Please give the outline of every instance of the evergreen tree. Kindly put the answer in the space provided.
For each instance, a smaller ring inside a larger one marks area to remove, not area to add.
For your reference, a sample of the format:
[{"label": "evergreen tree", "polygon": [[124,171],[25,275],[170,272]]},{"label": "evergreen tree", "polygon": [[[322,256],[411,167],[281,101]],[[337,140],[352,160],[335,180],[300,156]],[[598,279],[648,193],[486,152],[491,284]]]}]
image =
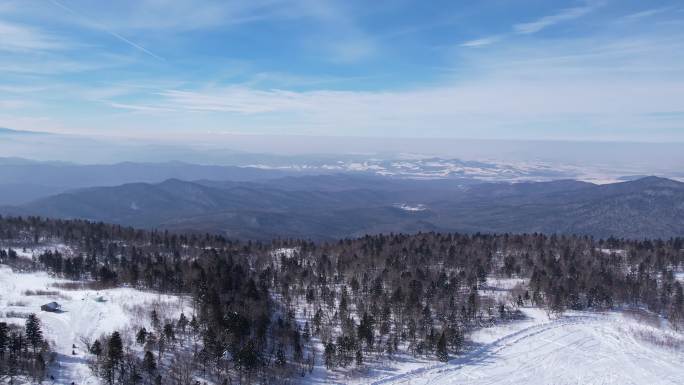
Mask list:
[{"label": "evergreen tree", "polygon": [[443,331],[438,341],[436,351],[438,359],[443,362],[447,362],[448,360],[448,353],[446,339],[445,332]]},{"label": "evergreen tree", "polygon": [[104,369],[104,378],[106,379],[107,383],[111,385],[117,383],[116,378],[116,374],[123,360],[123,343],[119,332],[114,331],[107,342],[107,354]]},{"label": "evergreen tree", "polygon": [[112,366],[116,366],[122,361],[123,357],[123,345],[121,337],[119,332],[115,330],[112,334],[108,342],[108,346],[107,357],[109,362]]},{"label": "evergreen tree", "polygon": [[189,322],[185,315],[181,312],[177,323],[177,327],[184,333]]},{"label": "evergreen tree", "polygon": [[283,346],[279,346],[276,352],[275,363],[277,366],[282,367],[286,365],[286,361],[285,354],[282,347]]},{"label": "evergreen tree", "polygon": [[41,328],[40,321],[36,315],[37,314],[31,313],[28,317],[25,323],[25,331],[26,337],[33,349],[34,353],[35,353],[38,347],[42,344],[43,340],[43,336]]},{"label": "evergreen tree", "polygon": [[146,341],[147,333],[147,332],[146,328],[142,327],[138,332],[136,335],[136,342],[140,345],[144,345]]},{"label": "evergreen tree", "polygon": [[250,373],[254,370],[260,365],[261,361],[261,357],[259,352],[253,342],[249,341],[235,356],[234,359],[236,366],[239,370]]},{"label": "evergreen tree", "polygon": [[102,346],[99,340],[95,340],[93,344],[90,347],[89,352],[94,355],[98,357],[102,354]]},{"label": "evergreen tree", "polygon": [[161,330],[161,323],[157,312],[156,309],[153,309],[150,314],[150,317],[151,323],[154,329],[158,332]]},{"label": "evergreen tree", "polygon": [[199,323],[194,315],[193,316],[189,324],[189,325],[191,328],[192,332],[196,334],[199,333]]},{"label": "evergreen tree", "polygon": [[0,360],[4,359],[5,353],[9,344],[9,329],[7,323],[3,322],[0,322]]},{"label": "evergreen tree", "polygon": [[336,348],[334,343],[330,342],[328,342],[325,346],[324,357],[325,365],[328,370],[332,369],[336,367],[335,358]]},{"label": "evergreen tree", "polygon": [[165,338],[169,341],[174,341],[175,339],[175,332],[172,324],[167,322],[164,326],[163,331]]},{"label": "evergreen tree", "polygon": [[156,370],[157,366],[156,365],[156,361],[154,355],[151,351],[147,350],[145,353],[142,366],[146,373],[151,376]]}]

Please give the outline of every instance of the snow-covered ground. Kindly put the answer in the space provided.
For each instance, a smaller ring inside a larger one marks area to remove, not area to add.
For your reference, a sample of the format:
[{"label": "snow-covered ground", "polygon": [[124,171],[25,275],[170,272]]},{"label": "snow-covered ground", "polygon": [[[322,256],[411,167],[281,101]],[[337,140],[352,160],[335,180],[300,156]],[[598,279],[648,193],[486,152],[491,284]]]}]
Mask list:
[{"label": "snow-covered ground", "polygon": [[[305,384],[386,384],[390,385],[459,384],[684,384],[684,333],[671,329],[655,315],[635,316],[630,312],[569,312],[563,316],[551,318],[541,309],[527,307],[522,309],[525,318],[478,330],[469,337],[468,349],[445,364],[431,359],[399,355],[393,361],[368,359],[364,369],[326,371],[320,362],[321,350],[313,374],[302,379]],[[0,264],[0,321],[24,324],[23,314],[36,313],[41,319],[45,334],[54,344],[57,360],[50,373],[56,377],[55,384],[98,385],[88,368],[80,337],[93,339],[102,334],[146,324],[147,313],[154,307],[174,318],[185,307],[181,298],[126,288],[102,290],[62,290],[54,287],[54,283],[67,282],[42,273],[17,273]],[[523,281],[516,279],[490,279],[481,294],[499,297]],[[40,305],[56,300],[62,305],[63,313],[40,312]],[[58,292],[50,295],[27,295],[27,291],[39,290]],[[282,249],[281,253],[290,254],[292,249]],[[101,296],[104,302],[96,301]]]},{"label": "snow-covered ground", "polygon": [[[473,335],[473,340],[478,346],[462,356],[443,364],[434,365],[372,382],[376,384],[614,384],[684,384],[684,352],[682,348],[683,335],[646,325],[619,312],[605,313],[573,313],[550,321],[545,313],[536,309],[524,309],[529,319],[513,325],[505,325],[482,330]],[[667,348],[658,346],[643,338],[644,333],[679,339],[680,348]]]},{"label": "snow-covered ground", "polygon": [[[363,373],[340,375],[321,373],[322,377],[312,376],[304,382],[315,384],[430,385],[463,384],[473,385],[490,384],[560,385],[569,384],[638,384],[649,385],[684,384],[684,335],[662,326],[652,326],[622,312],[577,312],[550,319],[544,310],[534,308],[524,308],[526,319],[479,330],[472,335],[469,349],[461,355],[453,358],[447,363],[403,357],[399,360],[376,366]],[[668,341],[676,346],[663,347],[661,341]]]},{"label": "snow-covered ground", "polygon": [[[298,163],[251,164],[244,167],[297,171],[314,171],[364,173],[370,173],[383,176],[424,179],[464,178],[492,182],[546,181],[564,179],[574,179],[599,184],[613,183],[623,181],[635,175],[650,175],[654,172],[639,166],[591,165],[593,166],[557,162],[533,161],[504,161],[489,159],[470,160],[439,158],[417,154],[402,154],[396,159],[381,159],[375,158],[331,161],[325,160],[320,162]],[[658,175],[678,180],[682,180],[679,170],[662,171]]]},{"label": "snow-covered ground", "polygon": [[[556,384],[642,384],[647,385],[684,384],[684,333],[671,329],[664,320],[654,314],[627,311],[597,312],[569,312],[560,317],[551,317],[542,309],[531,307],[521,308],[524,318],[480,329],[470,335],[468,346],[462,354],[454,357],[447,363],[401,355],[394,361],[369,362],[364,370],[340,370],[330,373],[319,367],[304,381],[313,384],[433,385],[458,384],[520,384],[531,385]],[[481,295],[502,299],[516,286],[525,283],[522,279],[488,278],[486,286],[479,291]]]},{"label": "snow-covered ground", "polygon": [[[22,324],[26,321],[22,317],[35,312],[41,320],[45,338],[53,343],[53,349],[57,354],[56,362],[48,373],[56,378],[54,384],[71,384],[72,381],[79,385],[100,384],[90,371],[87,365],[82,337],[92,340],[105,333],[146,324],[149,312],[156,307],[161,315],[176,316],[184,306],[181,298],[126,288],[99,290],[61,290],[52,285],[69,281],[54,278],[43,272],[33,273],[15,273],[8,266],[0,265],[0,321]],[[62,307],[62,313],[53,313],[41,311],[39,306],[54,301],[58,302]],[[40,290],[56,293],[48,295],[27,295],[27,292]],[[71,348],[76,344],[76,349]]]},{"label": "snow-covered ground", "polygon": [[393,206],[405,211],[412,212],[424,211],[428,208],[423,204],[412,204],[402,203],[398,203]]}]

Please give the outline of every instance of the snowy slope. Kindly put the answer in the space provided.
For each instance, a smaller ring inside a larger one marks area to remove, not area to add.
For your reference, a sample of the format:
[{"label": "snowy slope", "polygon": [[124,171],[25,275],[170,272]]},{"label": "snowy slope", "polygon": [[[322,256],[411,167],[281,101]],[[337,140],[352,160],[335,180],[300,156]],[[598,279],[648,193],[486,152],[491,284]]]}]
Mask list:
[{"label": "snowy slope", "polygon": [[[633,316],[626,312],[570,312],[561,317],[549,319],[545,311],[535,308],[522,308],[526,318],[481,329],[471,334],[469,346],[464,353],[445,364],[429,359],[399,355],[395,361],[376,361],[369,357],[367,367],[362,371],[348,370],[325,371],[319,358],[313,374],[302,379],[305,384],[409,384],[413,385],[472,384],[540,384],[684,384],[684,333],[672,330],[655,316],[648,319]],[[93,339],[104,333],[140,326],[141,315],[155,307],[164,316],[176,318],[181,309],[191,314],[181,298],[126,288],[103,290],[58,290],[52,284],[66,281],[51,277],[45,273],[17,273],[0,264],[0,321],[24,324],[21,314],[37,313],[42,322],[45,336],[53,342],[58,361],[49,372],[56,377],[55,384],[98,385],[88,368],[80,337]],[[516,280],[489,279],[482,295],[499,296],[520,282]],[[40,312],[40,305],[57,300],[63,307],[64,313]],[[27,290],[58,291],[53,295],[26,295]],[[284,249],[278,251],[287,254],[293,250]],[[72,344],[78,346],[72,356]],[[102,296],[107,302],[95,301]]]},{"label": "snowy slope", "polygon": [[[405,354],[397,354],[394,360],[368,358],[364,369],[351,368],[328,371],[321,364],[302,382],[310,384],[435,385],[460,384],[474,385],[493,384],[557,385],[574,384],[638,384],[649,385],[684,384],[684,333],[671,329],[662,318],[647,312],[617,311],[603,313],[595,312],[569,312],[560,317],[550,317],[544,309],[525,307],[520,309],[524,315],[523,319],[500,323],[474,331],[469,337],[467,347],[462,354],[455,356],[446,364],[431,358],[418,358]],[[486,285],[480,291],[481,296],[504,300],[514,287],[525,282],[521,279],[505,279],[488,277]]]},{"label": "snowy slope", "polygon": [[[543,312],[537,309],[524,309],[529,319],[513,325],[505,325],[481,330],[473,335],[473,340],[478,346],[467,353],[444,364],[437,364],[369,382],[376,385],[385,384],[409,384],[413,385],[432,384],[584,384],[684,384],[684,338],[681,333],[646,325],[619,312],[607,313],[573,313],[550,321]],[[644,334],[675,338],[679,343],[679,349],[661,347],[638,337]]]},{"label": "snowy slope", "polygon": [[[81,338],[84,337],[93,340],[102,334],[130,327],[136,327],[152,308],[157,308],[161,315],[177,317],[183,307],[181,298],[126,288],[121,288],[102,290],[58,290],[52,284],[66,281],[53,278],[43,272],[25,274],[14,272],[7,266],[0,265],[0,321],[21,324],[25,322],[24,318],[13,316],[36,313],[41,320],[44,336],[53,344],[53,349],[57,354],[57,361],[48,374],[55,376],[56,384],[71,384],[72,381],[80,385],[100,384],[92,375],[87,365],[86,356]],[[62,305],[62,313],[51,313],[40,311],[40,305],[55,301]],[[28,290],[58,291],[57,295],[25,295]],[[95,301],[100,296],[105,302]],[[72,345],[76,345],[77,349],[72,349]],[[13,317],[7,317],[9,312]]]}]

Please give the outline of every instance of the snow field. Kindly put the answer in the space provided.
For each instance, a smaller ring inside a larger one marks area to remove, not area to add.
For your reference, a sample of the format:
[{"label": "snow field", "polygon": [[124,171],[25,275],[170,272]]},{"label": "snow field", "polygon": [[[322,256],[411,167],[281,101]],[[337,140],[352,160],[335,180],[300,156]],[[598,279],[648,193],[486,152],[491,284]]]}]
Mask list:
[{"label": "snow field", "polygon": [[588,312],[575,312],[550,320],[542,310],[527,307],[524,312],[529,318],[518,323],[502,325],[480,330],[472,335],[473,345],[469,351],[445,364],[439,364],[371,382],[375,385],[386,384],[409,384],[413,385],[430,384],[559,384],[684,384],[684,349],[664,348],[638,337],[637,330],[649,330],[659,336],[674,335],[672,330],[651,327],[619,312],[602,313]]},{"label": "snow field", "polygon": [[[363,369],[350,368],[325,371],[318,362],[312,375],[303,379],[303,383],[314,384],[432,385],[461,384],[475,385],[494,384],[558,385],[573,384],[632,384],[655,385],[684,384],[684,333],[670,328],[666,321],[652,313],[649,317],[637,316],[632,311],[592,312],[569,312],[562,316],[550,318],[545,310],[532,307],[525,307],[521,310],[525,318],[501,323],[479,329],[470,334],[466,350],[446,363],[400,354],[392,361],[368,357]],[[525,282],[518,279],[490,278],[479,294],[501,299],[514,287]],[[319,358],[323,347],[317,346]]]},{"label": "snow field", "polygon": [[[0,265],[0,321],[23,325],[26,319],[19,317],[6,317],[17,315],[21,316],[36,313],[41,321],[44,335],[52,344],[56,357],[56,363],[48,373],[56,378],[54,384],[64,384],[95,385],[99,383],[88,368],[85,347],[81,340],[83,338],[93,341],[103,334],[143,326],[149,328],[148,320],[150,311],[155,307],[160,314],[160,318],[170,317],[177,318],[184,306],[182,298],[137,290],[132,288],[120,288],[100,290],[60,290],[52,285],[71,281],[50,277],[46,272],[24,273],[13,272],[8,266]],[[40,306],[51,301],[57,301],[62,307],[62,313],[52,313],[40,311]],[[44,290],[58,293],[54,295],[26,295],[26,291]],[[97,301],[101,296],[103,301]],[[76,344],[76,349],[71,348]]]}]

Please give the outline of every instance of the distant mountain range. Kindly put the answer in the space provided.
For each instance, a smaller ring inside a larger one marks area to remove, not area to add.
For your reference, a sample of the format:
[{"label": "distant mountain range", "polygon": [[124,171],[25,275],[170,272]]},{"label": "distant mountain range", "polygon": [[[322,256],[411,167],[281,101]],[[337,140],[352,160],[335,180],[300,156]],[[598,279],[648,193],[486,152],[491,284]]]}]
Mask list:
[{"label": "distant mountain range", "polygon": [[[327,189],[339,183],[346,183],[341,174],[362,177],[374,176],[383,178],[373,179],[372,185],[394,186],[397,179],[432,180],[439,179],[452,181],[445,184],[464,186],[477,182],[515,182],[548,181],[564,179],[575,179],[589,181],[625,181],[640,178],[634,174],[580,168],[575,166],[551,165],[540,163],[509,164],[497,162],[471,161],[456,159],[409,157],[402,159],[370,159],[354,156],[335,158],[289,158],[248,155],[246,160],[257,157],[267,163],[232,165],[206,165],[175,161],[161,162],[124,162],[109,164],[84,164],[56,161],[37,161],[14,157],[0,158],[0,205],[20,205],[42,198],[80,188],[112,186],[135,182],[158,183],[168,179],[218,181],[219,185],[224,181],[262,181],[290,177],[298,177],[314,175],[336,175],[335,179],[308,180],[314,189]],[[301,182],[285,180],[272,183],[280,185],[290,183],[296,186]],[[684,179],[684,174],[671,173],[665,175]],[[31,134],[7,135],[11,137],[31,136]],[[12,133],[20,131],[5,130]]]},{"label": "distant mountain range", "polygon": [[16,130],[4,127],[0,127],[0,135],[15,135],[13,136],[20,135],[49,135],[51,134],[36,131],[20,130]]},{"label": "distant mountain range", "polygon": [[[294,174],[294,172],[285,170],[266,170],[246,167],[198,165],[179,162],[147,163],[126,162],[113,164],[95,165],[85,165],[63,162],[40,162],[19,158],[0,158],[0,205],[19,205],[41,198],[79,188],[101,186],[113,186],[135,182],[159,183],[167,179],[176,178],[186,180],[203,179],[222,180],[251,181],[276,178]],[[298,176],[306,173],[297,171]]]},{"label": "distant mountain range", "polygon": [[158,183],[130,183],[117,186],[86,188],[58,194],[13,207],[4,207],[0,212],[7,214],[89,219],[148,228],[219,233],[232,237],[256,239],[268,239],[276,237],[295,237],[317,239],[331,239],[383,232],[449,231],[470,232],[531,232],[588,234],[596,237],[661,238],[684,236],[684,183],[658,177],[647,177],[632,181],[601,185],[569,180],[515,183],[483,183],[472,180],[423,180],[390,178],[370,175],[336,174],[230,181],[196,180],[192,182],[171,179]]}]

